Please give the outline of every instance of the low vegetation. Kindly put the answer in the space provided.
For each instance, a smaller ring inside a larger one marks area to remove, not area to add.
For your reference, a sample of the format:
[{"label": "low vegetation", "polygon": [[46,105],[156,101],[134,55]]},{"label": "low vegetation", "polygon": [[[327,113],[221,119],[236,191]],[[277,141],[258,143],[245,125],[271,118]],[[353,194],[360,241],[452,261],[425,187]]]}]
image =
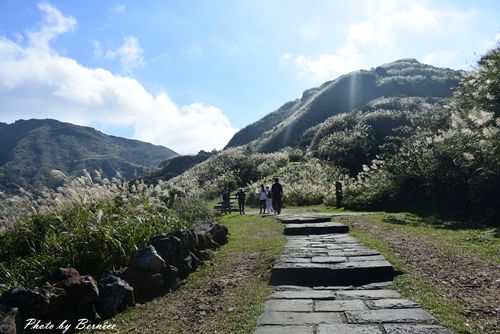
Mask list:
[{"label": "low vegetation", "polygon": [[407,208],[452,214],[456,217],[462,216],[479,216],[492,222],[499,217],[500,199],[497,192],[500,187],[500,86],[500,46],[481,57],[477,68],[465,76],[450,102],[443,107],[430,109],[415,119],[412,127],[397,128],[396,135],[388,137],[380,153],[381,158],[376,160],[353,180],[346,189],[345,204],[350,208],[377,210],[383,209],[402,210]]},{"label": "low vegetation", "polygon": [[230,236],[228,243],[215,253],[214,259],[189,276],[185,285],[180,289],[148,303],[142,304],[119,315],[113,319],[119,333],[143,333],[146,327],[149,332],[188,333],[251,333],[255,326],[257,318],[262,312],[265,299],[271,293],[272,287],[268,284],[271,266],[280,253],[285,241],[282,231],[283,226],[270,216],[263,216],[231,214],[221,218],[220,222],[228,227]]},{"label": "low vegetation", "polygon": [[130,183],[118,177],[111,180],[101,177],[98,172],[94,178],[88,173],[71,180],[58,171],[54,173],[65,179],[67,184],[56,191],[46,190],[44,196],[36,197],[27,192],[9,200],[17,206],[26,208],[25,212],[17,212],[19,216],[10,216],[11,224],[0,232],[0,292],[15,284],[30,286],[45,281],[56,267],[73,267],[82,273],[91,274],[97,277],[127,264],[140,248],[144,246],[150,237],[181,228],[188,228],[197,221],[211,219],[212,212],[208,208],[205,203],[196,198],[174,196],[159,187],[148,186],[140,182]]}]

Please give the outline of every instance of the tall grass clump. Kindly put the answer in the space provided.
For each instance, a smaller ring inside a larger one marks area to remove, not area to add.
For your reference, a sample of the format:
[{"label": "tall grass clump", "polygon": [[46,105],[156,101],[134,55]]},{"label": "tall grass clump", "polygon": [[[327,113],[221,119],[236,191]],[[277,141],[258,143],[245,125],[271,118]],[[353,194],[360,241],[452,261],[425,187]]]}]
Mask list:
[{"label": "tall grass clump", "polygon": [[441,108],[432,108],[415,119],[412,127],[400,128],[398,133],[391,138],[385,146],[381,155],[384,163],[369,167],[351,182],[345,193],[345,202],[348,207],[359,208],[368,204],[370,209],[385,209],[393,207],[418,208],[452,215],[481,216],[492,221],[498,220],[500,203],[498,192],[500,188],[500,49],[498,46],[482,57],[475,69],[465,75],[449,103]]},{"label": "tall grass clump", "polygon": [[266,176],[274,173],[281,167],[286,165],[289,161],[289,150],[284,150],[272,153],[264,153],[254,152],[249,148],[238,147],[225,150],[203,162],[195,166],[182,174],[165,182],[162,186],[175,192],[192,196],[209,197],[213,198],[217,197],[222,187],[228,187],[232,189],[249,184]]},{"label": "tall grass clump", "polygon": [[193,198],[183,198],[160,186],[151,186],[138,182],[130,183],[123,180],[119,175],[111,180],[101,177],[97,171],[94,178],[87,172],[75,179],[70,179],[60,172],[55,171],[54,175],[65,179],[65,186],[54,190],[46,190],[44,195],[36,197],[26,192],[21,196],[9,199],[10,203],[16,204],[20,211],[0,233],[0,290],[4,290],[15,284],[31,286],[44,281],[57,266],[72,267],[84,273],[94,275],[98,277],[114,269],[127,265],[139,249],[143,247],[152,236],[182,228],[188,228],[195,222],[211,218],[210,213],[205,203]]},{"label": "tall grass clump", "polygon": [[278,176],[284,189],[284,195],[283,200],[286,205],[296,205],[301,206],[321,204],[330,199],[335,193],[335,181],[344,177],[341,169],[333,165],[315,158],[308,157],[299,162],[291,162],[265,178],[249,185],[249,190],[248,201],[253,204],[258,203],[260,184],[272,186],[274,176]]}]

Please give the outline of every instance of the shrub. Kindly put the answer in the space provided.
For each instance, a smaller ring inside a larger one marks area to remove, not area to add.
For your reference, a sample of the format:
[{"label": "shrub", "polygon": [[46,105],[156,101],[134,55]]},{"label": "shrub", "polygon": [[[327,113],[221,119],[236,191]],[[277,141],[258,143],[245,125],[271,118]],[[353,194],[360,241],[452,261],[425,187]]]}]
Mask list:
[{"label": "shrub", "polygon": [[[288,205],[311,205],[323,203],[326,197],[330,194],[335,192],[334,187],[335,181],[344,176],[341,170],[316,158],[309,157],[300,162],[291,163],[277,171],[275,175],[279,177],[280,181],[284,189],[284,203]],[[271,176],[254,183],[249,187],[251,195],[247,198],[252,201],[258,200],[258,190],[260,184],[272,185],[273,181]]]},{"label": "shrub", "polygon": [[382,156],[385,163],[378,169],[370,168],[352,181],[346,192],[346,203],[355,208],[365,207],[367,203],[383,203],[373,207],[380,208],[400,207],[398,208],[425,208],[447,214],[466,216],[475,215],[484,217],[494,222],[499,214],[500,200],[497,194],[500,184],[500,104],[500,47],[497,46],[481,58],[476,69],[465,75],[449,104],[443,108],[431,108],[412,119],[412,127],[398,133],[386,142]]},{"label": "shrub", "polygon": [[212,218],[207,206],[199,197],[182,197],[174,191],[157,186],[149,186],[139,182],[129,183],[117,177],[110,181],[100,177],[98,172],[94,178],[86,172],[80,177],[71,180],[58,171],[53,173],[65,180],[65,186],[55,191],[46,190],[43,196],[36,198],[28,192],[9,201],[16,204],[21,210],[22,216],[17,216],[0,234],[0,291],[14,284],[33,285],[45,281],[56,266],[73,267],[84,273],[93,275],[98,277],[114,269],[128,264],[137,251],[144,246],[151,237],[163,233],[183,228],[188,228],[195,222]]}]

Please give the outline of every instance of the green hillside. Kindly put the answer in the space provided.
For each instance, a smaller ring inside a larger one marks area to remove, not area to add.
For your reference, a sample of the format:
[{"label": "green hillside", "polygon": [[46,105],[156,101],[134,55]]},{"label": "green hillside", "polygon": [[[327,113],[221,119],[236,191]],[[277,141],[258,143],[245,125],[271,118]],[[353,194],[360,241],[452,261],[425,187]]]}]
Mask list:
[{"label": "green hillside", "polygon": [[198,154],[194,155],[183,155],[175,156],[166,160],[161,162],[159,165],[143,174],[141,177],[145,182],[151,183],[155,183],[160,180],[168,180],[183,173],[183,172],[204,161],[213,156],[217,152],[207,152],[202,150]]},{"label": "green hillside", "polygon": [[59,184],[50,175],[50,170],[57,169],[68,175],[80,175],[83,169],[91,170],[102,170],[105,176],[111,177],[119,170],[126,179],[130,179],[140,174],[143,170],[153,167],[161,161],[177,155],[174,151],[164,147],[138,141],[106,135],[92,128],[79,126],[48,119],[42,120],[20,120],[10,124],[0,124],[0,191],[15,193],[20,186],[32,190],[40,190],[43,186],[54,187]]},{"label": "green hillside", "polygon": [[500,203],[497,193],[500,186],[499,104],[500,88],[499,84],[500,52],[498,47],[483,55],[477,67],[469,72],[458,71],[422,64],[413,59],[404,59],[369,70],[353,72],[305,92],[301,99],[286,103],[282,107],[236,133],[224,150],[168,181],[167,186],[176,188],[180,191],[216,195],[222,187],[246,185],[249,192],[249,201],[254,201],[255,193],[261,183],[269,184],[273,176],[278,175],[285,187],[285,203],[289,205],[335,204],[335,181],[342,181],[344,188],[343,204],[346,208],[362,210],[409,210],[432,215],[436,214],[461,219],[472,218],[492,223],[498,218]]},{"label": "green hillside", "polygon": [[461,75],[459,71],[423,64],[414,59],[403,59],[368,70],[361,70],[344,75],[332,81],[327,82],[316,88],[305,91],[301,99],[289,102],[276,111],[269,114],[260,120],[244,128],[234,135],[226,147],[232,147],[245,144],[250,144],[259,151],[270,152],[289,146],[294,146],[300,143],[309,145],[310,138],[304,142],[304,134],[313,127],[323,122],[331,116],[362,108],[375,99],[382,97],[450,97],[452,88],[457,85]]}]

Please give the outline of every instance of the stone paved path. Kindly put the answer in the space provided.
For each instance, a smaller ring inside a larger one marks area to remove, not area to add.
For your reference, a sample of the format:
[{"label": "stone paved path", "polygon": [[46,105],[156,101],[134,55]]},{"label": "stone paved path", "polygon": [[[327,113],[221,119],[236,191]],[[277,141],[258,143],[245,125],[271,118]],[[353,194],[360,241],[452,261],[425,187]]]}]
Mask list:
[{"label": "stone paved path", "polygon": [[[264,313],[259,317],[255,334],[395,334],[451,334],[451,332],[438,324],[435,318],[417,304],[401,297],[392,287],[393,268],[380,253],[362,245],[354,238],[345,233],[340,234],[298,235],[289,236],[287,243],[280,258],[273,268],[271,282],[277,287],[266,302]],[[285,216],[287,222],[291,221],[297,224],[310,224],[318,218],[309,216]]]}]

